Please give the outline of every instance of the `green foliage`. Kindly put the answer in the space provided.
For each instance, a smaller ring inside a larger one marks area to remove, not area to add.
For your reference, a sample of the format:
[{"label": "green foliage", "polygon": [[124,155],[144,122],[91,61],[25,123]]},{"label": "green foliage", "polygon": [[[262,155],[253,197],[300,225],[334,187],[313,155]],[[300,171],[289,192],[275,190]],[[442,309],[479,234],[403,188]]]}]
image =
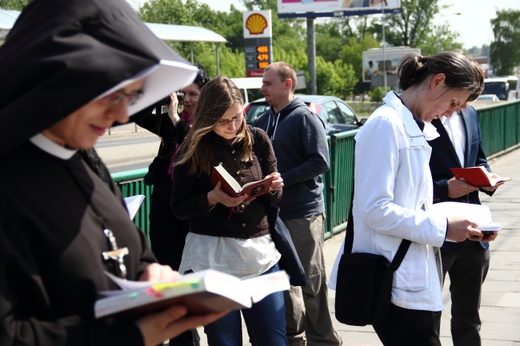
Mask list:
[{"label": "green foliage", "polygon": [[[143,5],[139,11],[142,20],[147,22],[182,25],[188,25],[204,27],[217,33],[226,38],[228,44],[219,46],[220,63],[220,74],[232,77],[245,77],[245,59],[243,51],[244,43],[242,25],[243,13],[232,6],[229,13],[214,11],[205,4],[201,4],[194,0],[151,0]],[[295,20],[289,21],[279,20],[274,12],[272,17],[273,25],[273,61],[286,61],[292,64],[297,69],[307,69],[307,63],[305,33],[302,26],[303,20]],[[193,43],[194,63],[202,65],[210,77],[217,76],[216,45],[212,43]],[[167,42],[170,46],[186,58],[190,60],[190,51],[192,44],[183,42]],[[276,10],[277,6],[276,0],[267,1],[251,1],[246,4],[247,8],[264,9],[272,9]]]},{"label": "green foliage", "polygon": [[[432,55],[443,51],[457,49],[462,49],[462,43],[457,41],[459,34],[452,32],[447,24],[438,25],[435,21],[435,16],[439,14],[441,10],[450,8],[449,4],[444,6],[439,5],[439,0],[401,0],[401,9],[400,13],[385,16],[385,36],[386,42],[393,46],[407,46],[420,48],[423,55]],[[379,29],[375,32],[381,32],[382,28],[382,23],[378,23],[373,25]]]},{"label": "green foliage", "polygon": [[369,93],[371,100],[371,102],[381,102],[382,100],[385,95],[384,89],[381,87],[376,87],[372,89],[373,90]]},{"label": "green foliage", "polygon": [[237,9],[233,9],[230,13],[225,13],[221,12],[217,12],[218,20],[214,27],[209,27],[207,28],[216,32],[225,37],[228,42],[227,47],[242,53],[243,54],[244,45],[243,30],[242,24],[243,20],[243,13]]},{"label": "green foliage", "polygon": [[[245,77],[245,58],[243,50],[241,51],[234,51],[227,47],[222,47],[220,50],[220,74],[223,75],[233,77]],[[214,74],[211,75],[216,75],[216,70]]]},{"label": "green foliage", "polygon": [[16,10],[21,11],[24,7],[28,5],[31,0],[0,0],[0,9],[12,10]]},{"label": "green foliage", "polygon": [[[231,77],[245,77],[244,41],[242,25],[243,13],[231,5],[229,12],[214,11],[206,4],[193,0],[148,0],[143,2],[138,12],[144,22],[198,26],[214,31],[227,39],[228,43],[217,46],[220,58],[218,70],[216,54],[217,45],[213,43],[166,42],[189,61],[193,50],[193,62],[202,66],[211,78],[219,73]],[[362,78],[362,52],[370,48],[381,47],[382,35],[382,26],[381,15],[339,17],[337,18],[317,19],[315,23],[316,61],[316,78],[318,93],[332,95],[344,98],[349,97]],[[387,44],[397,46],[405,45],[413,47],[419,47],[424,55],[431,55],[441,51],[463,47],[458,41],[458,35],[450,31],[448,25],[436,25],[433,18],[442,9],[448,7],[439,5],[440,0],[401,0],[401,13],[385,15],[385,36]],[[303,70],[309,82],[307,50],[307,28],[305,19],[279,19],[277,15],[277,0],[240,0],[248,10],[272,10],[273,52],[272,61],[285,61],[293,65],[296,70]],[[510,74],[513,67],[520,64],[520,45],[514,43],[520,42],[520,11],[505,10],[497,12],[497,18],[492,22],[496,40],[490,47],[484,46],[483,55],[489,50],[497,74]],[[22,10],[31,0],[0,0],[0,8]],[[371,96],[376,98],[379,90],[374,89]]]},{"label": "green foliage", "polygon": [[249,11],[254,10],[266,10],[270,9],[274,11],[278,10],[277,9],[277,0],[240,0]]},{"label": "green foliage", "polygon": [[146,22],[167,24],[186,25],[196,25],[195,21],[193,20],[191,11],[193,10],[194,2],[193,0],[188,0],[184,4],[182,0],[151,0],[144,3],[139,12],[141,19]]},{"label": "green foliage", "polygon": [[[381,47],[382,31],[381,16],[349,16],[351,17],[320,19],[315,21],[316,63],[316,78],[318,93],[332,95],[344,98],[349,97],[362,78],[362,52],[370,48]],[[218,73],[231,77],[245,77],[244,43],[242,27],[243,13],[231,5],[229,12],[213,11],[208,5],[199,3],[195,0],[150,0],[141,7],[139,12],[143,20],[148,22],[200,26],[216,32],[226,38],[228,42],[218,48],[220,56],[219,71],[217,70],[216,43],[193,43],[194,62],[204,67],[210,77],[214,77]],[[440,26],[432,25],[433,17],[439,10],[438,0],[401,0],[402,14],[387,15],[385,21],[386,42],[393,45],[408,45],[420,48],[425,55],[433,54],[439,51],[461,47],[460,43],[456,42],[457,35],[452,33],[446,25]],[[309,82],[307,50],[307,27],[305,19],[279,19],[277,15],[277,0],[240,0],[248,10],[272,10],[273,49],[272,54],[272,61],[285,61],[293,65],[296,70],[303,70]],[[190,60],[191,43],[181,42],[167,42],[171,47]]]},{"label": "green foliage", "polygon": [[316,64],[316,78],[317,80],[318,94],[329,95],[333,95],[345,99],[352,94],[354,86],[357,82],[356,75],[351,65],[345,64],[339,59],[334,62],[327,62],[321,57],[317,57]]},{"label": "green foliage", "polygon": [[491,20],[493,30],[495,39],[491,44],[490,48],[491,52],[490,56],[495,75],[509,75],[513,73],[516,66],[520,65],[520,11],[508,10],[497,11],[497,17]]},{"label": "green foliage", "polygon": [[385,37],[387,42],[395,46],[402,46],[419,47],[425,40],[428,36],[432,36],[431,31],[432,23],[435,16],[439,12],[440,8],[438,4],[438,0],[401,0],[401,10],[399,13],[385,16]]},{"label": "green foliage", "polygon": [[355,72],[355,76],[359,82],[362,78],[363,69],[362,66],[362,52],[370,48],[374,48],[378,47],[378,43],[376,39],[372,36],[366,33],[362,38],[353,37],[349,37],[346,43],[342,47],[339,55],[341,60],[346,64],[350,64],[353,68]]},{"label": "green foliage", "polygon": [[456,33],[451,32],[447,24],[443,25],[433,25],[431,34],[427,35],[422,43],[417,47],[421,49],[421,54],[429,56],[444,51],[457,49],[462,50],[462,44],[456,41],[459,35]]}]

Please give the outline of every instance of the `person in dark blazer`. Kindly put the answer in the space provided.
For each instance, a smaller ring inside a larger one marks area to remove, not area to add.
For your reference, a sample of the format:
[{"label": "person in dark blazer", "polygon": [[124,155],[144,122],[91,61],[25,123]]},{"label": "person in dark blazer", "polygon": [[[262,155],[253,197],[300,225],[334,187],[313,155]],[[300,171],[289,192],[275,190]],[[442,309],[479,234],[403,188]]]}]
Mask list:
[{"label": "person in dark blazer", "polygon": [[[434,203],[452,201],[467,203],[480,204],[479,191],[492,195],[497,187],[478,188],[454,177],[449,168],[462,167],[484,166],[487,170],[491,171],[481,145],[481,139],[478,115],[474,107],[468,106],[448,117],[445,116],[432,121],[440,136],[433,140],[429,141],[432,151],[430,163],[434,186]],[[452,303],[451,312],[451,331],[454,345],[481,345],[479,330],[480,332],[481,322],[479,313],[482,285],[488,271],[490,261],[489,242],[496,238],[497,232],[489,232],[480,242],[468,240],[459,243],[445,242],[441,249],[443,270],[443,278],[448,273],[451,281],[450,290]]]}]

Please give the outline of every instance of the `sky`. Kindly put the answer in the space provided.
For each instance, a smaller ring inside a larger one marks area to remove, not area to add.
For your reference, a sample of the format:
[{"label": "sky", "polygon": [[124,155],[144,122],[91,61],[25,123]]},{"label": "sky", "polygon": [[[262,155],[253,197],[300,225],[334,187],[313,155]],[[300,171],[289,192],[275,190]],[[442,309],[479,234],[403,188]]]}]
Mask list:
[{"label": "sky", "polygon": [[[444,18],[439,18],[441,24],[445,22],[449,24],[453,32],[459,33],[459,41],[463,43],[463,47],[467,49],[475,46],[480,47],[484,44],[489,45],[494,39],[490,20],[496,17],[497,10],[503,10],[507,9],[520,10],[520,0],[440,0],[439,5],[452,5],[449,9],[443,10]],[[461,13],[457,16],[455,13]]]},{"label": "sky", "polygon": [[[439,0],[439,5],[451,5],[451,7],[442,11],[440,16],[435,19],[439,24],[448,23],[452,31],[459,33],[458,41],[462,42],[464,48],[468,49],[476,46],[480,48],[483,44],[489,45],[494,39],[490,21],[491,19],[496,17],[496,11],[499,10],[509,9],[520,10],[520,0]],[[231,4],[240,9],[245,9],[239,0],[197,0],[200,2],[206,3],[213,9],[219,11],[228,12]],[[457,16],[455,13],[461,13]]]}]

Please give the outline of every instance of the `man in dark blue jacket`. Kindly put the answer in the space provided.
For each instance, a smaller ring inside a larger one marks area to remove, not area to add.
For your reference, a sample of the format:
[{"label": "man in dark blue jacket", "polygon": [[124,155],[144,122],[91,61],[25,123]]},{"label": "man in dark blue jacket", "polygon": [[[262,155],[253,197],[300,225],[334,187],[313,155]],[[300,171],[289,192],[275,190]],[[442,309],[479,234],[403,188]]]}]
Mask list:
[{"label": "man in dark blue jacket", "polygon": [[265,69],[261,91],[270,107],[268,111],[256,120],[254,125],[265,130],[271,138],[278,163],[278,169],[284,181],[284,196],[278,204],[280,208],[280,215],[290,232],[297,251],[307,274],[308,281],[306,287],[293,286],[285,296],[288,345],[342,345],[342,339],[334,328],[328,307],[327,290],[327,281],[323,253],[324,231],[323,227],[325,208],[323,192],[323,183],[321,175],[329,169],[329,154],[324,123],[302,101],[293,97],[296,86],[296,74],[292,66],[282,61],[270,65]]},{"label": "man in dark blue jacket", "polygon": [[[432,124],[436,127],[440,137],[428,142],[432,148],[430,164],[434,185],[434,203],[446,201],[480,204],[478,188],[454,177],[449,168],[464,167],[482,166],[491,171],[485,155],[482,149],[478,114],[471,105],[459,112],[454,112],[451,116],[433,120]],[[451,330],[454,346],[471,345],[477,346],[481,344],[479,331],[481,326],[479,311],[482,285],[485,279],[489,266],[489,241],[495,240],[496,232],[492,232],[484,237],[482,242],[468,240],[459,243],[445,242],[441,249],[443,270],[443,275],[449,274],[452,305],[451,312]],[[492,195],[497,186],[480,188],[485,194]]]}]

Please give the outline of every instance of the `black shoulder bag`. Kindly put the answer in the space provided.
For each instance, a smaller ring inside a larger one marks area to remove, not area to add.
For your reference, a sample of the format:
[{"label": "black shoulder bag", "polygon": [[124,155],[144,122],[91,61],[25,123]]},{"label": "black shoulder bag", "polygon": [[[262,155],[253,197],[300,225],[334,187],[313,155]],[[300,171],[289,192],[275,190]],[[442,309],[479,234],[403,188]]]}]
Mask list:
[{"label": "black shoulder bag", "polygon": [[391,264],[384,256],[370,253],[352,253],[354,233],[354,225],[351,204],[346,233],[344,252],[339,262],[337,277],[335,305],[335,314],[338,321],[345,324],[357,326],[376,325],[387,320],[390,306],[393,277],[394,272],[398,269],[410,245],[411,241],[403,239]]}]

